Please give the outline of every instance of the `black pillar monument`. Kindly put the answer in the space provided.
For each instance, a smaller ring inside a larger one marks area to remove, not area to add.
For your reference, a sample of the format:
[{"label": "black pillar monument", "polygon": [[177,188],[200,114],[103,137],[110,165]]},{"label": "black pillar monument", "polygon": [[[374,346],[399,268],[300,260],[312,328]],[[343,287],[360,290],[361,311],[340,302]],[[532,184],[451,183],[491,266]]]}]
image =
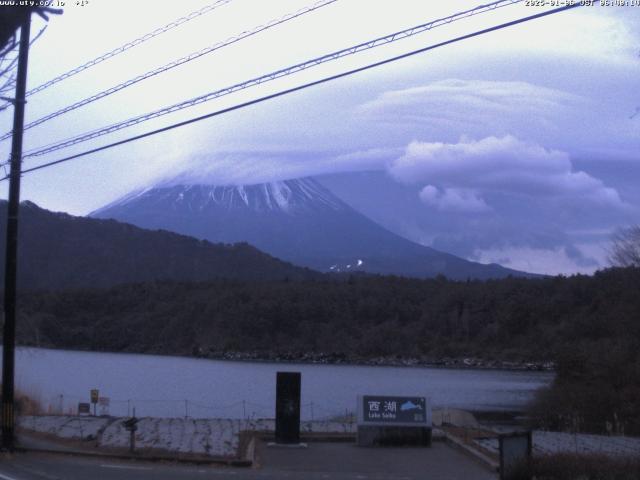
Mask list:
[{"label": "black pillar monument", "polygon": [[275,436],[276,444],[300,444],[300,410],[301,388],[301,373],[297,372],[277,372],[276,383],[276,429]]}]

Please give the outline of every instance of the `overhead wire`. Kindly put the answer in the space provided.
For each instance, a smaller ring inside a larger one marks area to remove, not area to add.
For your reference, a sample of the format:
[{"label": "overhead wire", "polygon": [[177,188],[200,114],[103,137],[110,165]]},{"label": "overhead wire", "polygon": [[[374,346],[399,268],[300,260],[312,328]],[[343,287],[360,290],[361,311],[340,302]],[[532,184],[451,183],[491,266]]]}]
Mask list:
[{"label": "overhead wire", "polygon": [[[213,3],[205,6],[152,31],[96,57],[66,72],[61,74],[26,92],[25,97],[30,96],[54,85],[77,74],[141,44],[155,37],[214,10],[224,5],[229,3],[234,0],[218,0]],[[8,102],[0,106],[0,112],[12,104]]]},{"label": "overhead wire", "polygon": [[[183,126],[263,102],[325,83],[387,64],[441,47],[516,25],[565,11],[582,6],[581,4],[577,3],[557,8],[504,23],[460,36],[399,55],[344,72],[330,76],[242,103],[203,115],[118,141],[53,161],[23,170],[23,174],[46,168],[101,151],[161,133]],[[6,176],[0,180],[4,181],[10,177]]]},{"label": "overhead wire", "polygon": [[[269,21],[263,24],[205,48],[187,55],[116,85],[44,116],[25,125],[22,129],[27,130],[59,116],[94,102],[140,82],[202,57],[223,48],[277,26],[334,3],[339,0],[320,0],[313,4]],[[0,141],[11,138],[12,130],[0,136]]]},{"label": "overhead wire", "polygon": [[26,92],[26,96],[29,96],[48,88],[55,84],[109,59],[173,29],[210,12],[233,1],[234,0],[218,0],[177,19],[165,25],[143,35],[95,58],[56,77]]},{"label": "overhead wire", "polygon": [[496,10],[495,9],[519,3],[523,0],[501,0],[483,5],[390,34],[318,57],[227,87],[144,114],[91,131],[26,152],[23,158],[39,156],[46,154],[100,137],[131,126],[228,95],[232,93],[275,80],[313,67],[383,45],[389,44],[462,19]]}]

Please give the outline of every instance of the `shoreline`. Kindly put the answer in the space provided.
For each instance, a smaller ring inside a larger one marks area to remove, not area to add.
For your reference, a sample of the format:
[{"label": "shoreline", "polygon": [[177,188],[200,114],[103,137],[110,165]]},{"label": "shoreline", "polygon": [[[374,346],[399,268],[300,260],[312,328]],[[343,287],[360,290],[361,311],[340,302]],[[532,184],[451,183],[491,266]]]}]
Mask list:
[{"label": "shoreline", "polygon": [[241,352],[227,352],[185,357],[192,358],[225,361],[243,362],[324,365],[341,366],[398,367],[432,368],[445,369],[468,370],[530,371],[539,372],[555,372],[555,363],[550,361],[515,362],[511,361],[485,360],[473,357],[449,358],[434,360],[425,360],[417,358],[377,357],[369,359],[342,357],[334,358],[330,356],[324,357],[320,355],[305,355],[301,357],[294,355],[280,355],[268,356],[249,354]]},{"label": "shoreline", "polygon": [[159,352],[111,351],[84,349],[73,349],[47,346],[19,345],[17,348],[98,353],[116,355],[120,354],[156,356],[232,362],[256,363],[291,364],[341,366],[424,368],[466,370],[498,371],[547,372],[551,373],[555,372],[555,363],[551,361],[524,361],[488,360],[476,357],[445,357],[441,359],[433,359],[410,357],[380,357],[366,358],[352,357],[340,354],[313,354],[307,353],[303,354],[289,353],[285,354],[227,351],[203,352],[199,351],[192,354],[165,353]]}]

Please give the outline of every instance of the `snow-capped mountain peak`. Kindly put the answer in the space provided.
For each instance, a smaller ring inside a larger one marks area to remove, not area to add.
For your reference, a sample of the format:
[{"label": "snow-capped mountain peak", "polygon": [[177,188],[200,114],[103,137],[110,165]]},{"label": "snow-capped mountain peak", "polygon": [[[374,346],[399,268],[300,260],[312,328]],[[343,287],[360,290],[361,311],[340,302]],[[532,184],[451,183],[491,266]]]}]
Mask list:
[{"label": "snow-capped mountain peak", "polygon": [[292,214],[316,210],[344,210],[347,206],[315,180],[310,178],[297,179],[250,185],[211,185],[195,184],[185,185],[168,182],[130,194],[92,213],[91,216],[99,216],[103,212],[133,204],[142,205],[147,204],[157,206],[162,204],[169,210],[181,210],[186,209],[192,212],[223,209],[230,210],[246,209],[258,212],[276,211]]},{"label": "snow-capped mountain peak", "polygon": [[452,278],[493,278],[518,273],[495,266],[476,264],[409,241],[383,228],[349,206],[314,179],[304,178],[249,185],[213,185],[193,183],[182,177],[127,196],[90,215],[95,217],[115,219],[149,229],[164,229],[215,242],[231,243],[246,242],[278,258],[323,271],[349,273],[361,271],[428,277],[442,273]]}]

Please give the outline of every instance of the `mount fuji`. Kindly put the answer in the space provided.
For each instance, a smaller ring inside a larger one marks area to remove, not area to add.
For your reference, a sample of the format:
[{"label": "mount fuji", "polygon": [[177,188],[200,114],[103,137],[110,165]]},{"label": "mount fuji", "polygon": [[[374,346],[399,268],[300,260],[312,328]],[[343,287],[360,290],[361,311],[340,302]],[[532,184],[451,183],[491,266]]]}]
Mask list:
[{"label": "mount fuji", "polygon": [[214,242],[234,243],[246,242],[276,257],[324,272],[338,272],[361,271],[424,278],[434,277],[440,274],[452,279],[484,279],[529,275],[494,264],[485,265],[473,262],[410,241],[387,230],[346,204],[312,177],[250,185],[217,185],[165,183],[130,194],[90,214],[94,218],[110,218],[148,229],[163,229]]}]

